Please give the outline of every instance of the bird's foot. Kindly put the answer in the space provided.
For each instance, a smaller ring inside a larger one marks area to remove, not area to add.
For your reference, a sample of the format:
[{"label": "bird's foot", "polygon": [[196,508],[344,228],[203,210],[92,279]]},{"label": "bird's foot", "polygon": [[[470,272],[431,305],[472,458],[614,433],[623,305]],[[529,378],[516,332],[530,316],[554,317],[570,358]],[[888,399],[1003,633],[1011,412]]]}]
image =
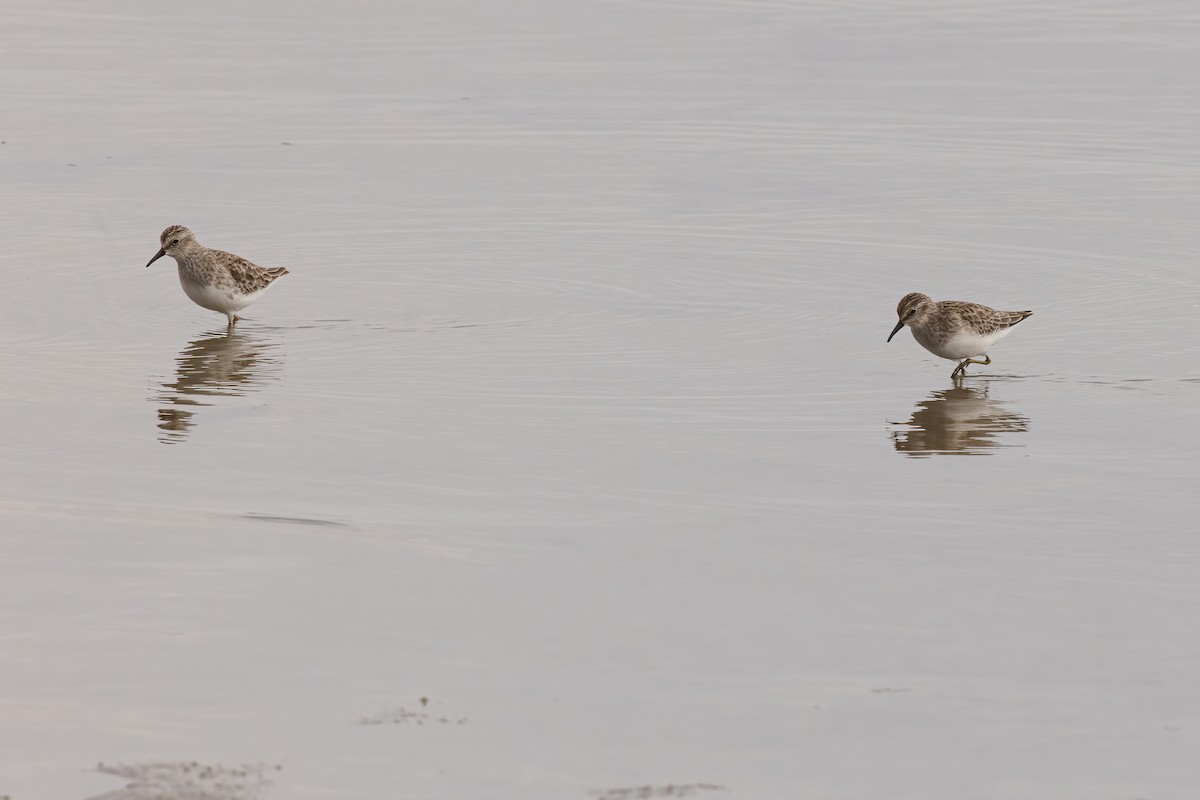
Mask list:
[{"label": "bird's foot", "polygon": [[961,362],[959,364],[952,373],[951,377],[954,379],[965,377],[967,365],[973,364],[982,365],[991,365],[990,356],[985,354],[984,360],[974,360],[968,357]]}]

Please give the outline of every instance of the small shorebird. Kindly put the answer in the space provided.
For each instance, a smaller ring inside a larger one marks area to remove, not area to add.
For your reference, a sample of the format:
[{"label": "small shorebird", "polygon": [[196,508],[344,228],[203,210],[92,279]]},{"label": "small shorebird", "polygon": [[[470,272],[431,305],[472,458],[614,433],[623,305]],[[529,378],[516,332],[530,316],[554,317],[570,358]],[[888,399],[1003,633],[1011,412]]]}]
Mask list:
[{"label": "small shorebird", "polygon": [[[1000,311],[979,304],[960,301],[934,301],[923,293],[910,293],[902,298],[897,307],[899,321],[887,339],[888,343],[903,326],[909,326],[916,341],[933,354],[946,359],[960,361],[950,377],[957,378],[964,374],[968,364],[991,364],[987,351],[1015,325],[1031,315],[1032,311]],[[971,360],[976,356],[984,356],[982,361]]]},{"label": "small shorebird", "polygon": [[177,260],[179,278],[183,289],[190,299],[202,307],[225,314],[231,327],[239,318],[235,313],[250,305],[277,279],[289,272],[284,267],[264,268],[231,253],[205,247],[197,242],[192,231],[181,225],[173,225],[163,231],[160,238],[161,248],[148,263],[147,267],[166,254]]}]

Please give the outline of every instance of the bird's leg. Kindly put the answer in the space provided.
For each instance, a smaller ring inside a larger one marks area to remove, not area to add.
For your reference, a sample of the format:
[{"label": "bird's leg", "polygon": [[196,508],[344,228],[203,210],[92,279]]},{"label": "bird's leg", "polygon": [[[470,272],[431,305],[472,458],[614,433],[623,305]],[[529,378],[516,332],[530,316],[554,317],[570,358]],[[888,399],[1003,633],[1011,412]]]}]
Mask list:
[{"label": "bird's leg", "polygon": [[954,378],[965,376],[965,370],[968,364],[990,365],[991,361],[989,356],[985,354],[982,361],[972,359],[968,357],[961,362],[952,373],[951,377]]},{"label": "bird's leg", "polygon": [[228,324],[227,327],[231,329],[233,328],[238,318],[235,314],[231,313],[227,313]]}]

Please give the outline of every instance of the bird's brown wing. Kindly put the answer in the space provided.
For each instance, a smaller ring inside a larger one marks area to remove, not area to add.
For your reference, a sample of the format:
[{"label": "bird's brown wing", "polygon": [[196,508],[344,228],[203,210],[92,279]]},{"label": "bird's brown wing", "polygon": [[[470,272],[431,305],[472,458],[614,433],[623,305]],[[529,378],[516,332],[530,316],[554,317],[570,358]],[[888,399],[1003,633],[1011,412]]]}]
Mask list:
[{"label": "bird's brown wing", "polygon": [[943,309],[957,316],[978,332],[986,335],[1005,328],[1013,326],[1032,314],[1032,311],[999,311],[980,304],[961,301],[944,301]]},{"label": "bird's brown wing", "polygon": [[1024,310],[1022,311],[1006,311],[996,312],[1003,327],[1012,327],[1034,313],[1030,310]]},{"label": "bird's brown wing", "polygon": [[234,281],[246,292],[257,291],[264,288],[278,278],[287,273],[286,269],[281,267],[271,268],[263,268],[239,256],[222,251],[216,251],[217,256],[229,272]]}]

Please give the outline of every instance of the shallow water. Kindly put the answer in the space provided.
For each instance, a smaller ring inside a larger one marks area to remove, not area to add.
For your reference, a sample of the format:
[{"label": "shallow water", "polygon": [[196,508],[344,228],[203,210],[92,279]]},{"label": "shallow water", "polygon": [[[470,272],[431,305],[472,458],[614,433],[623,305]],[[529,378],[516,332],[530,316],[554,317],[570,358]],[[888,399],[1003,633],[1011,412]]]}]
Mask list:
[{"label": "shallow water", "polygon": [[[852,8],[833,3],[671,2],[153,5],[10,2],[0,32],[0,188],[7,201],[0,323],[6,380],[0,386],[0,797],[37,798],[321,798],[472,797],[1187,798],[1198,784],[1197,569],[1198,233],[1200,14],[1191,3],[924,3]],[[905,332],[884,344],[907,291],[1034,311],[961,386]],[[203,243],[292,271],[245,313],[235,332],[182,295],[169,258],[143,268],[167,224],[186,223]]]}]

